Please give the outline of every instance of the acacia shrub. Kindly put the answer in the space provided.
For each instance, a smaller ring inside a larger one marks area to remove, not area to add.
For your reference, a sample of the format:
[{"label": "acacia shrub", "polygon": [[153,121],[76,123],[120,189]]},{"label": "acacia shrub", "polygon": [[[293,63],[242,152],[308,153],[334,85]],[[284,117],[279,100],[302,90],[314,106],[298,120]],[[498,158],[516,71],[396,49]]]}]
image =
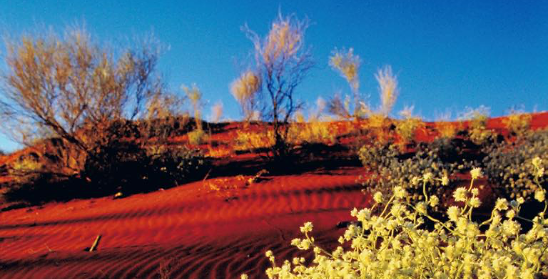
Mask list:
[{"label": "acacia shrub", "polygon": [[[523,134],[515,141],[505,141],[494,145],[488,152],[487,156],[482,160],[485,167],[485,172],[491,182],[495,185],[499,195],[509,198],[532,198],[535,192],[540,187],[544,189],[548,189],[548,182],[543,176],[539,177],[535,176],[533,170],[538,169],[539,172],[544,172],[548,158],[548,130],[541,130]],[[533,161],[532,158],[540,157],[541,161]]]},{"label": "acacia shrub", "polygon": [[[476,161],[464,156],[462,148],[459,141],[441,138],[429,143],[420,143],[415,146],[414,150],[410,151],[402,151],[397,144],[389,143],[386,144],[378,143],[363,146],[358,152],[360,160],[368,173],[368,177],[364,183],[367,191],[379,191],[385,194],[389,193],[395,187],[402,186],[409,194],[409,198],[414,201],[422,200],[423,196],[422,189],[418,179],[425,174],[432,178],[429,182],[432,186],[427,189],[429,195],[435,194],[446,198],[448,195],[447,187],[441,187],[447,185],[450,176],[465,169],[470,169],[472,165],[476,165]],[[438,177],[439,179],[432,179]]]}]

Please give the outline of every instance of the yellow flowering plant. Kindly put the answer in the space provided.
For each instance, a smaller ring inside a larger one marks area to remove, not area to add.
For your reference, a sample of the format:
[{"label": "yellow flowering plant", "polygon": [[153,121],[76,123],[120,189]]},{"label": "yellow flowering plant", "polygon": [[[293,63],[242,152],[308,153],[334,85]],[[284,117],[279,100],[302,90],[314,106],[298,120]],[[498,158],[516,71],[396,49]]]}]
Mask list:
[{"label": "yellow flowering plant", "polygon": [[533,279],[548,275],[548,221],[545,215],[548,204],[545,198],[546,191],[541,188],[534,197],[545,203],[544,209],[532,221],[532,228],[525,232],[521,232],[522,228],[517,219],[523,199],[514,200],[510,202],[502,198],[498,199],[488,219],[482,222],[473,219],[473,211],[482,203],[478,198],[478,190],[474,187],[474,181],[483,175],[481,169],[475,167],[471,172],[471,181],[469,186],[456,189],[454,193],[455,200],[463,202],[463,206],[450,206],[447,210],[448,220],[440,220],[430,214],[431,208],[439,203],[439,199],[433,195],[428,195],[426,188],[435,178],[430,172],[418,179],[423,189],[423,200],[415,203],[408,202],[408,194],[404,187],[398,186],[393,188],[392,194],[388,197],[379,192],[373,195],[375,204],[370,208],[352,210],[351,215],[359,221],[350,225],[339,239],[341,245],[331,252],[326,251],[316,245],[311,233],[314,226],[309,221],[300,228],[305,237],[301,239],[294,239],[291,244],[302,250],[312,250],[315,255],[311,263],[302,258],[296,258],[291,261],[286,260],[278,267],[274,254],[269,250],[266,254],[273,266],[265,270],[268,278],[481,278]]}]

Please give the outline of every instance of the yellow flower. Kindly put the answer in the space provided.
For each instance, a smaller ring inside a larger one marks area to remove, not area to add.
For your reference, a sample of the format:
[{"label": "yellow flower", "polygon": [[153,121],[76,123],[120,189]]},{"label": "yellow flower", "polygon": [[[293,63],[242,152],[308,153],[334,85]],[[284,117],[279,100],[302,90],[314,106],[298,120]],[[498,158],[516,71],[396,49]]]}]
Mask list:
[{"label": "yellow flower", "polygon": [[479,194],[479,190],[477,188],[473,188],[471,191],[471,193],[475,196],[477,196]]},{"label": "yellow flower", "polygon": [[446,186],[449,185],[449,179],[447,175],[444,175],[441,179],[441,184],[442,186]]},{"label": "yellow flower", "polygon": [[373,197],[374,201],[378,203],[382,203],[383,199],[383,197],[381,192],[376,192]]},{"label": "yellow flower", "polygon": [[426,204],[423,202],[419,202],[416,206],[416,208],[417,212],[422,214],[426,214],[427,210]]},{"label": "yellow flower", "polygon": [[311,222],[307,222],[303,225],[305,226],[300,227],[300,231],[303,233],[311,232],[313,228],[313,224]]},{"label": "yellow flower", "polygon": [[537,201],[542,202],[544,202],[545,198],[545,194],[544,190],[537,190],[534,195],[534,197]]},{"label": "yellow flower", "polygon": [[470,200],[470,206],[472,206],[474,208],[478,208],[481,204],[481,202],[479,198],[475,197]]},{"label": "yellow flower", "polygon": [[423,175],[423,179],[428,182],[429,181],[433,178],[433,174],[430,172],[428,172]]},{"label": "yellow flower", "polygon": [[499,198],[496,202],[495,206],[495,210],[501,211],[503,210],[507,210],[508,208],[508,202],[507,200],[503,198]]},{"label": "yellow flower", "polygon": [[447,211],[447,214],[450,220],[455,221],[458,219],[459,213],[459,208],[455,206],[450,206]]},{"label": "yellow flower", "polygon": [[476,179],[482,176],[481,168],[477,167],[475,168],[473,168],[470,172],[472,179]]},{"label": "yellow flower", "polygon": [[431,207],[434,207],[438,205],[439,203],[439,198],[437,196],[433,195],[430,198],[429,203]]},{"label": "yellow flower", "polygon": [[540,168],[541,162],[542,164],[542,159],[538,157],[536,157],[532,160],[532,164],[537,168]]},{"label": "yellow flower", "polygon": [[460,187],[456,189],[453,195],[455,199],[455,201],[466,201],[466,196],[467,192],[466,188],[462,187]]},{"label": "yellow flower", "polygon": [[543,168],[538,168],[536,175],[538,177],[543,177],[544,175],[545,169]]},{"label": "yellow flower", "polygon": [[396,198],[400,198],[400,199],[404,198],[407,194],[404,188],[400,186],[398,186],[394,188],[394,194]]}]

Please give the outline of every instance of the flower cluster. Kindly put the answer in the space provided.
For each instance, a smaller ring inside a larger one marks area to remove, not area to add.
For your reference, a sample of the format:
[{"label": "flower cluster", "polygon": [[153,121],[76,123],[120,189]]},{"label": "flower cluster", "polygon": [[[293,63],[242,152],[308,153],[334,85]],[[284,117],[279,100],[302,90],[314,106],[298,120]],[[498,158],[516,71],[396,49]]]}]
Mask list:
[{"label": "flower cluster", "polygon": [[[472,219],[472,211],[479,206],[478,191],[474,186],[474,181],[482,175],[481,169],[476,168],[471,171],[472,180],[468,187],[458,188],[454,193],[455,199],[464,203],[462,207],[452,206],[447,209],[448,220],[438,220],[428,212],[440,201],[436,196],[427,195],[425,181],[435,179],[432,174],[426,173],[421,179],[424,193],[423,200],[415,203],[408,202],[408,194],[404,187],[394,187],[390,197],[385,197],[380,191],[373,195],[375,204],[370,208],[352,210],[351,215],[359,221],[349,226],[344,235],[339,238],[340,246],[330,253],[317,246],[310,234],[313,228],[312,223],[306,223],[301,229],[306,238],[293,240],[291,244],[302,250],[313,250],[314,258],[308,266],[304,258],[296,258],[277,267],[272,251],[266,253],[273,266],[266,271],[268,278],[483,278],[519,278],[530,279],[548,275],[548,220],[545,215],[546,209],[545,190],[541,188],[535,193],[535,199],[545,202],[545,209],[532,220],[532,228],[521,234],[521,226],[517,219],[522,218],[518,215],[523,199],[514,200],[510,202],[502,198],[498,200],[488,220],[481,222]],[[373,214],[377,208],[380,214]]]}]

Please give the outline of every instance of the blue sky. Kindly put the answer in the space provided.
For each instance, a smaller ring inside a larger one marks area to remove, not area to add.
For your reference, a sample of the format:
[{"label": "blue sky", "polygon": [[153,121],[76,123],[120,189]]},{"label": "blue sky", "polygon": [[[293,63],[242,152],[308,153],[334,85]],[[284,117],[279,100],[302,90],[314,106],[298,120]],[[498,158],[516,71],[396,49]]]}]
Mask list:
[{"label": "blue sky", "polygon": [[[375,107],[379,102],[374,72],[383,65],[391,65],[399,80],[400,94],[395,111],[406,105],[414,105],[416,113],[427,119],[432,119],[448,110],[455,116],[466,107],[489,106],[493,115],[503,115],[512,107],[518,106],[528,111],[543,111],[548,109],[548,1],[392,1],[388,0],[368,1],[205,1],[27,1],[3,0],[0,11],[0,31],[16,36],[26,31],[36,30],[36,26],[46,26],[61,30],[68,25],[84,22],[87,29],[100,40],[112,42],[124,42],[135,36],[144,36],[151,32],[169,49],[160,58],[159,70],[165,77],[169,87],[177,90],[181,84],[196,83],[202,90],[207,103],[204,114],[209,115],[209,107],[219,101],[223,102],[225,119],[240,119],[238,105],[229,93],[228,86],[249,63],[248,59],[252,45],[240,28],[244,23],[261,35],[265,34],[280,9],[284,14],[293,13],[300,18],[308,17],[311,24],[306,33],[306,43],[311,46],[316,64],[296,93],[300,99],[312,103],[320,96],[326,99],[338,91],[349,93],[348,86],[340,76],[329,68],[327,60],[334,48],[353,48],[363,61],[360,72],[361,92],[370,96],[369,101]],[[18,146],[0,135],[0,149],[13,150]]]}]

